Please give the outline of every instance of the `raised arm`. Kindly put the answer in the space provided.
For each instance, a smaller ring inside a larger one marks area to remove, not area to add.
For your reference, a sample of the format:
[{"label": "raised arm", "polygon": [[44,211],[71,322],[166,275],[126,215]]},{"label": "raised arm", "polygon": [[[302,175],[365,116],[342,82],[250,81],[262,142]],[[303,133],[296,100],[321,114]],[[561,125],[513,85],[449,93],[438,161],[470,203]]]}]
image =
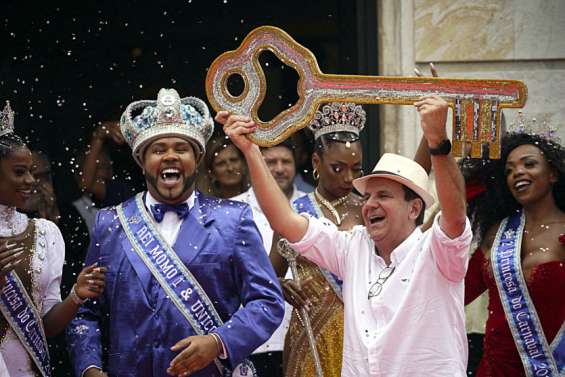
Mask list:
[{"label": "raised arm", "polygon": [[257,126],[250,118],[245,116],[231,115],[225,111],[219,111],[214,120],[224,125],[224,132],[241,151],[245,156],[252,185],[259,204],[269,222],[272,229],[291,242],[296,242],[302,239],[306,232],[308,225],[308,220],[293,211],[285,195],[279,187],[265,163],[259,147],[250,141],[246,136],[254,131]]},{"label": "raised arm", "polygon": [[106,153],[104,149],[107,141],[111,141],[118,145],[124,144],[124,140],[122,136],[117,122],[104,122],[96,128],[90,141],[89,148],[85,153],[84,160],[81,167],[81,174],[79,183],[82,190],[92,195],[98,202],[104,202],[106,195],[106,182],[97,177],[97,173],[98,165],[105,162],[101,161],[103,153]]},{"label": "raised arm", "polygon": [[420,141],[414,158],[414,161],[421,165],[425,169],[426,173],[430,174],[431,168],[432,167],[431,158],[428,148],[428,145],[425,137],[423,136]]},{"label": "raised arm", "polygon": [[[414,160],[418,163],[425,169],[428,174],[430,173],[432,165],[427,143],[426,138],[422,136],[415,155]],[[439,77],[438,72],[434,64],[430,61],[429,66],[430,72],[432,77]],[[414,68],[415,75],[419,77],[425,77],[422,73],[418,68]],[[435,217],[435,213],[431,218]]]},{"label": "raised arm", "polygon": [[[446,155],[431,155],[432,166],[435,173],[437,191],[441,210],[440,227],[450,238],[455,238],[462,234],[465,228],[466,220],[466,209],[464,179],[451,153]],[[415,103],[421,119],[421,125],[428,148],[437,148],[440,142],[447,139],[446,123],[448,110],[448,105],[446,101],[437,96],[427,96]]]}]

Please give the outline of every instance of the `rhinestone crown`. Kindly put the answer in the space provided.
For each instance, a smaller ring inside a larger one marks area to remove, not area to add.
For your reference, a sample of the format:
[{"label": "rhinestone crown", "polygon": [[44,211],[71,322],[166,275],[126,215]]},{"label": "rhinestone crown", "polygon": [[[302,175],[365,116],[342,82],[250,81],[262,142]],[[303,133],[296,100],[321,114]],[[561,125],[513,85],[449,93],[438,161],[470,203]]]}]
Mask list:
[{"label": "rhinestone crown", "polygon": [[14,111],[11,109],[10,102],[7,100],[4,108],[0,114],[0,136],[5,135],[14,131]]},{"label": "rhinestone crown", "polygon": [[[132,149],[133,155],[138,164],[142,166],[142,157],[144,149],[155,139],[170,136],[177,136],[185,139],[193,144],[200,159],[204,153],[206,144],[213,132],[214,124],[206,104],[201,100],[195,97],[186,97],[181,99],[177,91],[173,89],[160,89],[156,101],[146,100],[137,101],[128,105],[121,118],[120,123],[121,131],[125,139]],[[141,110],[141,114],[134,117],[132,112]]]},{"label": "rhinestone crown", "polygon": [[556,128],[552,126],[547,120],[538,121],[535,117],[531,118],[527,118],[522,111],[518,111],[518,113],[515,118],[509,126],[507,131],[510,133],[524,133],[526,134],[537,135],[546,139],[554,142],[560,144],[561,141],[557,133]]},{"label": "rhinestone crown", "polygon": [[325,134],[340,132],[350,132],[358,136],[361,130],[364,128],[366,119],[366,114],[362,107],[353,103],[348,103],[335,102],[324,105],[321,109],[316,112],[315,117],[309,127],[313,131],[315,139],[316,139]]}]

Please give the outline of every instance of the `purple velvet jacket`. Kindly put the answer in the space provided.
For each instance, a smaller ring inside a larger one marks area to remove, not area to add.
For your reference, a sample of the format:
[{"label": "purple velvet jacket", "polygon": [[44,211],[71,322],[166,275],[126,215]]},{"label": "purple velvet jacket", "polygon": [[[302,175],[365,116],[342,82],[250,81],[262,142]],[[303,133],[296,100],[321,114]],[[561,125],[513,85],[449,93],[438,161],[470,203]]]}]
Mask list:
[{"label": "purple velvet jacket", "polygon": [[[181,339],[196,334],[174,304],[170,302],[157,282],[132,249],[113,208],[99,210],[93,235],[86,259],[86,266],[96,262],[108,268],[105,291],[100,299],[90,301],[81,308],[77,316],[67,327],[68,346],[75,372],[78,377],[90,366],[102,367],[110,376],[168,376],[166,370],[176,354],[169,348]],[[182,224],[175,245],[172,247],[207,293],[224,323],[216,332],[220,335],[227,351],[228,359],[223,361],[228,367],[233,368],[270,337],[281,322],[284,314],[284,303],[278,281],[263,246],[260,234],[253,220],[250,208],[242,203],[206,197],[197,193],[194,207]],[[212,364],[192,376],[220,376],[218,369]]]}]

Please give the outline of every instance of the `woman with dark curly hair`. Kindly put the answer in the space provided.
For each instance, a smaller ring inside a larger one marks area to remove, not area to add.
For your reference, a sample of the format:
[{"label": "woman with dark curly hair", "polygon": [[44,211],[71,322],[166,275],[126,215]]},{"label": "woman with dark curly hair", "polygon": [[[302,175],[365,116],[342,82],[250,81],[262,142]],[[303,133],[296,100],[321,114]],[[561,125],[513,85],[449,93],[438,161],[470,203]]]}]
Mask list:
[{"label": "woman with dark curly hair", "polygon": [[489,310],[484,341],[484,353],[476,376],[557,376],[565,367],[565,338],[564,331],[565,309],[565,167],[565,149],[557,143],[540,136],[514,132],[504,137],[502,141],[502,156],[501,160],[483,161],[465,164],[463,168],[468,177],[476,171],[485,187],[470,209],[473,228],[480,236],[480,248],[471,259],[466,279],[466,304],[471,302],[487,289],[489,296]]}]

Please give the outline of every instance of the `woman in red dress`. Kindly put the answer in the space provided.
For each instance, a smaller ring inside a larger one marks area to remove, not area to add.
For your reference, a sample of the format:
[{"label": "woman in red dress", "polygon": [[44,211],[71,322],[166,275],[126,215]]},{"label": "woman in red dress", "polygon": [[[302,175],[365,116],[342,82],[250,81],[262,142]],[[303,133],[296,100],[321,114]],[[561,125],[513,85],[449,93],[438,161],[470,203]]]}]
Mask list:
[{"label": "woman in red dress", "polygon": [[476,376],[526,376],[525,368],[510,328],[494,275],[490,254],[496,250],[496,238],[502,220],[521,211],[525,218],[521,239],[520,264],[526,287],[538,317],[547,344],[551,344],[563,325],[565,318],[565,151],[561,145],[540,136],[519,133],[507,135],[502,142],[502,159],[483,162],[478,171],[487,189],[470,209],[474,229],[480,236],[480,248],[471,259],[466,280],[466,304],[471,302],[487,289],[489,296],[489,314],[486,325],[483,356]]}]

